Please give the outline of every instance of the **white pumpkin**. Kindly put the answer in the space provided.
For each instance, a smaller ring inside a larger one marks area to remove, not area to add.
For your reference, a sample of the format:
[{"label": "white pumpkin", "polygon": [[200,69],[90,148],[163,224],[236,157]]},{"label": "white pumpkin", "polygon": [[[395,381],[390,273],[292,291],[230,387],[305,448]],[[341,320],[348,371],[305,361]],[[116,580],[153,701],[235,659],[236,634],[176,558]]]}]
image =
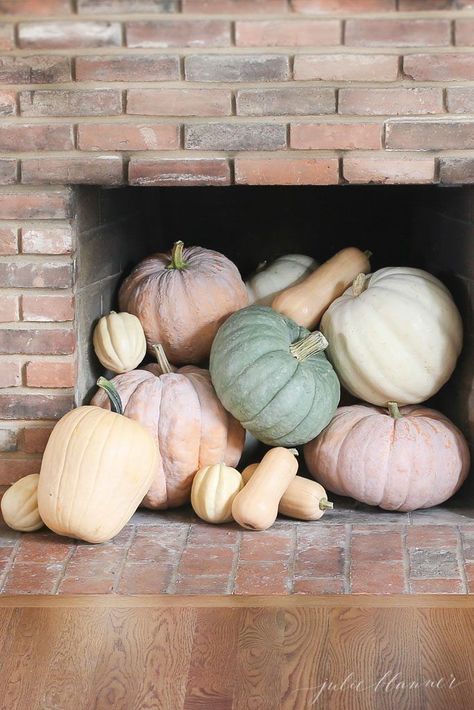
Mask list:
[{"label": "white pumpkin", "polygon": [[317,262],[309,256],[298,254],[289,254],[279,257],[268,265],[266,261],[259,266],[255,274],[250,277],[246,284],[250,304],[266,305],[270,306],[275,296],[285,289],[302,281],[318,267]]},{"label": "white pumpkin", "polygon": [[94,350],[99,360],[104,367],[114,373],[121,374],[135,369],[142,361],[146,353],[146,340],[143,328],[139,320],[135,315],[125,312],[118,313],[112,311],[107,315],[102,317],[98,322],[94,330],[93,339]]},{"label": "white pumpkin", "polygon": [[210,523],[220,523],[232,521],[232,504],[235,497],[244,485],[241,474],[235,469],[221,463],[201,468],[194,476],[191,493],[191,503],[196,514],[202,519]]},{"label": "white pumpkin", "polygon": [[32,532],[40,529],[44,524],[39,514],[38,507],[38,499],[37,492],[39,480],[39,474],[30,474],[16,481],[4,494],[1,500],[0,507],[5,523],[12,529],[23,532]]},{"label": "white pumpkin", "polygon": [[462,323],[460,315],[448,290],[438,279],[423,270],[406,267],[389,267],[368,275],[360,274],[342,296],[333,302],[322,318],[321,329],[330,344],[326,352],[345,388],[354,395],[372,404],[383,406],[389,401],[396,401],[401,404],[416,404],[424,401],[436,393],[450,377],[462,348]]}]

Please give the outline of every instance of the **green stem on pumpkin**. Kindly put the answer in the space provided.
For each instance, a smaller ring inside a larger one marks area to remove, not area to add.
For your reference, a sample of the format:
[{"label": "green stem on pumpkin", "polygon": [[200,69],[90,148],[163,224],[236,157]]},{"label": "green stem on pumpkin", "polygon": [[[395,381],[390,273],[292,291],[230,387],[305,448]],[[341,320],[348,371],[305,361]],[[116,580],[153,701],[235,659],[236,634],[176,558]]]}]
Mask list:
[{"label": "green stem on pumpkin", "polygon": [[174,372],[174,371],[165,353],[163,346],[160,344],[154,344],[153,348],[155,352],[157,363],[163,374],[170,374]]},{"label": "green stem on pumpkin", "polygon": [[352,294],[356,297],[360,295],[368,286],[366,273],[361,273],[357,275],[352,284]]},{"label": "green stem on pumpkin", "polygon": [[334,504],[331,502],[326,498],[322,498],[319,502],[319,506],[320,510],[334,509]]},{"label": "green stem on pumpkin", "polygon": [[183,270],[187,268],[187,264],[183,258],[183,253],[184,245],[183,241],[179,240],[180,241],[175,242],[171,253],[171,259],[170,263],[166,268],[170,270],[173,269],[179,270]]},{"label": "green stem on pumpkin", "polygon": [[290,352],[297,360],[302,361],[315,354],[324,350],[328,347],[328,342],[322,333],[318,331],[315,331],[304,338],[290,345]]},{"label": "green stem on pumpkin", "polygon": [[115,413],[123,415],[123,407],[121,399],[119,394],[115,386],[112,382],[108,380],[104,377],[99,377],[96,384],[105,391],[109,399],[111,406],[111,410]]},{"label": "green stem on pumpkin", "polygon": [[396,402],[391,401],[387,403],[387,407],[389,412],[389,415],[395,420],[403,418],[403,415],[400,413],[398,405]]},{"label": "green stem on pumpkin", "polygon": [[366,250],[365,249],[364,254],[369,261],[372,256],[373,256],[373,252],[369,251],[371,250]]}]

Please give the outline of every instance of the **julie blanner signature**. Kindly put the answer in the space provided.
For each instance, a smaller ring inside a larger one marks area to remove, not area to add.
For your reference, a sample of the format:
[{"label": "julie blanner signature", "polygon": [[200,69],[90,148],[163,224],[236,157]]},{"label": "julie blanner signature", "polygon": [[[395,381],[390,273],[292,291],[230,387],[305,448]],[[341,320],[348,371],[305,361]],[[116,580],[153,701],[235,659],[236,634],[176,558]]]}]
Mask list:
[{"label": "julie blanner signature", "polygon": [[381,693],[388,693],[404,691],[414,691],[421,688],[427,688],[435,690],[453,690],[469,681],[465,680],[459,680],[452,673],[448,676],[435,679],[412,679],[404,678],[400,672],[396,673],[389,671],[376,681],[371,683],[356,677],[354,673],[349,673],[341,682],[326,679],[321,683],[314,686],[303,688],[298,688],[297,691],[306,690],[316,691],[312,701],[313,706],[324,695],[328,693],[353,692],[364,692],[371,691]]}]

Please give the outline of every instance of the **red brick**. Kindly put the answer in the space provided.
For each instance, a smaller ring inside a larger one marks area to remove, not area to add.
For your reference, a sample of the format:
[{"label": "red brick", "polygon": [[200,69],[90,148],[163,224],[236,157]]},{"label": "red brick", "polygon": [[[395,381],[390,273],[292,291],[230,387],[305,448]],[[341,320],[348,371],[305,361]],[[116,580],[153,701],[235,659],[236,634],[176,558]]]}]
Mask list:
[{"label": "red brick", "polygon": [[231,91],[223,89],[191,89],[187,88],[171,89],[141,89],[128,89],[127,96],[127,113],[137,115],[178,116],[227,116],[232,114]]},{"label": "red brick", "polygon": [[18,29],[19,47],[23,49],[64,49],[97,47],[120,46],[122,38],[120,22],[82,22],[76,20],[72,22],[53,21],[49,22],[30,22],[20,23]]},{"label": "red brick", "polygon": [[378,532],[374,529],[369,534],[357,534],[357,528],[351,539],[351,557],[354,562],[389,562],[403,559],[402,530],[390,532],[386,531]]},{"label": "red brick", "polygon": [[195,150],[251,151],[264,150],[276,150],[286,148],[286,126],[282,124],[262,123],[235,124],[225,123],[204,123],[200,124],[192,124],[185,126],[185,148]]},{"label": "red brick", "polygon": [[3,219],[61,219],[69,217],[71,206],[71,191],[67,189],[54,191],[38,190],[33,191],[23,189],[19,189],[15,191],[0,191],[0,213]]},{"label": "red brick", "polygon": [[180,133],[179,126],[171,124],[115,124],[101,123],[99,124],[84,124],[78,126],[78,146],[80,150],[118,150],[132,151],[151,150],[171,150],[179,148],[180,140]]},{"label": "red brick", "polygon": [[[17,450],[18,444],[18,432],[13,428],[6,428],[2,427],[0,430],[0,452],[12,452]],[[0,490],[0,500],[2,493]],[[0,551],[2,549],[0,546]],[[1,539],[0,542],[1,545]]]},{"label": "red brick", "polygon": [[391,561],[386,562],[360,561],[351,565],[351,594],[398,594],[406,592],[406,583],[404,570],[402,560],[393,562]]},{"label": "red brick", "polygon": [[341,23],[337,20],[278,20],[244,21],[236,21],[236,45],[244,47],[260,46],[267,47],[330,46],[340,44],[341,34]]},{"label": "red brick", "polygon": [[291,124],[291,131],[290,144],[293,149],[327,149],[331,150],[372,149],[381,149],[381,143],[382,125],[375,123],[302,123],[298,124]]},{"label": "red brick", "polygon": [[25,57],[15,56],[8,56],[0,57],[0,82],[8,84],[48,84],[52,83],[65,82],[71,80],[71,60],[67,57],[42,55]]},{"label": "red brick", "polygon": [[187,547],[183,552],[179,564],[178,573],[183,576],[208,575],[226,575],[230,573],[232,569],[234,556],[234,552],[231,547],[209,546],[208,545]]},{"label": "red brick", "polygon": [[19,320],[19,298],[16,296],[10,296],[0,295],[0,322],[4,323],[7,322],[13,322]]},{"label": "red brick", "polygon": [[415,548],[419,547],[424,548],[456,548],[458,540],[455,527],[446,525],[425,525],[421,526],[410,526],[407,528],[406,543],[408,548]]},{"label": "red brick", "polygon": [[[0,418],[8,420],[16,419],[35,420],[40,420],[44,419],[55,420],[61,417],[73,408],[74,404],[73,396],[67,395],[34,395],[5,394],[0,396]],[[39,465],[32,471],[27,471],[20,474],[23,475],[34,472],[39,472]],[[8,477],[4,482],[9,483]]]},{"label": "red brick", "polygon": [[237,92],[237,114],[252,116],[288,115],[312,115],[333,114],[336,110],[336,103],[335,90],[331,88],[297,87],[285,87],[281,88],[259,89],[244,89]]},{"label": "red brick", "polygon": [[339,180],[338,158],[310,158],[306,159],[300,158],[249,158],[237,156],[235,160],[235,180],[237,184],[268,185],[288,185],[307,184],[320,185],[337,184]]},{"label": "red brick", "polygon": [[451,8],[453,0],[398,0],[398,9],[403,12],[412,11],[420,11],[452,9]]},{"label": "red brick", "polygon": [[422,81],[439,81],[472,80],[474,73],[474,53],[465,53],[463,54],[413,54],[405,56],[403,62],[403,70],[405,75],[410,79]]},{"label": "red brick", "polygon": [[343,160],[343,176],[349,183],[358,184],[378,183],[389,184],[430,183],[434,181],[434,158],[417,159],[413,158],[394,158],[382,156],[378,158],[345,156]]},{"label": "red brick", "polygon": [[[19,456],[15,455],[7,458],[1,457],[0,460],[0,485],[10,485],[12,484],[24,476],[40,472],[41,464],[41,458],[22,458]],[[10,395],[0,395],[0,400],[8,396]]]},{"label": "red brick", "polygon": [[104,56],[81,56],[76,58],[76,81],[171,81],[180,79],[179,56],[166,56],[152,55],[146,56],[138,55]]},{"label": "red brick", "polygon": [[21,231],[21,251],[25,254],[70,254],[72,251],[72,233],[69,225],[64,227],[44,228],[23,228]]},{"label": "red brick", "polygon": [[[410,590],[412,594],[465,594],[466,592],[463,582],[461,580],[453,579],[434,579],[412,580],[410,584]],[[473,593],[471,589],[469,593]]]},{"label": "red brick", "polygon": [[0,388],[15,387],[21,385],[21,370],[20,363],[17,359],[13,361],[0,359]]},{"label": "red brick", "polygon": [[452,548],[450,549],[438,548],[409,548],[410,578],[421,578],[425,579],[434,578],[452,578],[459,579],[460,573],[456,550]]},{"label": "red brick", "polygon": [[113,89],[96,89],[92,90],[60,90],[52,91],[48,90],[28,91],[20,92],[20,108],[23,116],[108,116],[121,114],[122,110],[121,92]]},{"label": "red brick", "polygon": [[74,543],[71,538],[60,536],[48,530],[41,530],[23,536],[15,560],[16,563],[39,563],[48,564],[65,562],[71,551]]},{"label": "red brick", "polygon": [[278,532],[270,530],[257,535],[252,532],[243,532],[240,546],[239,559],[242,561],[263,561],[288,560],[294,551],[295,542],[292,536],[288,535],[286,531]]},{"label": "red brick", "polygon": [[89,157],[79,158],[30,158],[22,160],[22,183],[27,184],[41,184],[45,182],[51,184],[82,184],[105,185],[120,185],[123,181],[123,165],[121,156],[100,156],[96,158]]},{"label": "red brick", "polygon": [[17,254],[19,250],[18,247],[18,228],[0,228],[0,255],[10,255]]},{"label": "red brick", "polygon": [[465,114],[474,113],[474,87],[453,87],[451,88],[447,88],[447,108],[450,113]]},{"label": "red brick", "polygon": [[[15,550],[14,546],[8,546],[6,547],[0,547],[0,565],[2,565],[4,565],[12,560],[14,551]],[[0,570],[1,570],[1,566],[0,566]],[[1,571],[0,572],[1,575]]]},{"label": "red brick", "polygon": [[75,366],[74,362],[33,361],[26,364],[26,385],[30,387],[47,388],[73,388],[75,380]]},{"label": "red brick", "polygon": [[179,0],[78,0],[78,12],[88,14],[116,13],[120,14],[146,12],[167,13],[179,11]]},{"label": "red brick", "polygon": [[240,531],[230,524],[218,525],[208,525],[201,521],[199,523],[191,525],[190,531],[187,540],[187,545],[235,545],[239,539]]},{"label": "red brick", "polygon": [[186,525],[178,528],[174,526],[161,526],[147,525],[138,528],[129,550],[127,557],[127,562],[145,562],[165,564],[177,564],[178,562],[185,542],[188,529]]},{"label": "red brick", "polygon": [[211,595],[223,595],[228,593],[229,579],[229,575],[221,575],[219,576],[187,576],[176,579],[174,594],[182,594],[186,595],[190,594]]},{"label": "red brick", "polygon": [[372,20],[350,19],[346,21],[345,38],[345,44],[349,46],[378,47],[396,46],[401,47],[438,46],[449,46],[451,42],[451,22],[447,19],[428,20],[411,18],[404,20],[386,20],[378,19]]},{"label": "red brick", "polygon": [[234,594],[243,595],[259,595],[288,594],[290,590],[290,580],[288,564],[283,561],[261,562],[252,562],[239,563],[235,580]]},{"label": "red brick", "polygon": [[185,57],[185,71],[186,79],[190,81],[215,82],[221,82],[284,81],[290,79],[289,57],[281,55],[197,55]]},{"label": "red brick", "polygon": [[34,295],[24,294],[22,297],[22,320],[26,321],[41,322],[65,322],[74,320],[74,300],[72,296],[68,295]]},{"label": "red brick", "polygon": [[195,13],[224,14],[269,14],[287,12],[287,0],[182,0],[182,8],[183,12]]},{"label": "red brick", "polygon": [[19,595],[24,594],[53,594],[63,571],[62,565],[52,564],[45,565],[41,564],[27,564],[15,563],[8,574],[6,582],[3,589],[3,593]]},{"label": "red brick", "polygon": [[295,594],[307,594],[311,595],[326,594],[340,594],[344,593],[344,583],[342,579],[336,578],[326,578],[313,578],[295,579],[294,583],[293,592]]},{"label": "red brick", "polygon": [[474,158],[470,157],[466,158],[442,158],[439,160],[440,170],[440,181],[442,184],[453,185],[474,184]]},{"label": "red brick", "polygon": [[90,546],[79,543],[67,564],[64,577],[59,588],[59,593],[68,594],[106,594],[114,591],[114,587],[119,575],[126,549],[121,545],[109,544]]},{"label": "red brick", "polygon": [[295,575],[307,578],[310,577],[332,577],[342,575],[344,570],[344,549],[339,546],[326,546],[314,545],[298,552],[296,556],[294,569]]},{"label": "red brick", "polygon": [[455,41],[456,45],[461,46],[474,46],[474,19],[461,19],[455,21]]},{"label": "red brick", "polygon": [[440,113],[444,112],[442,90],[438,88],[367,88],[344,88],[339,91],[339,113],[346,115],[382,115],[421,114]]},{"label": "red brick", "polygon": [[0,330],[0,352],[6,354],[14,354],[18,353],[33,354],[46,354],[57,355],[70,354],[74,351],[75,339],[73,330],[69,328],[61,329],[43,329],[39,330],[31,329],[5,329]]},{"label": "red brick", "polygon": [[163,565],[159,564],[155,565],[154,566],[147,562],[143,563],[130,563],[125,565],[120,582],[118,590],[120,594],[160,594],[166,592],[171,581],[174,570],[173,565]]},{"label": "red brick", "polygon": [[0,14],[44,16],[48,16],[65,14],[67,15],[71,14],[71,5],[70,0],[0,0]]},{"label": "red brick", "polygon": [[50,125],[28,124],[12,124],[0,126],[0,150],[9,151],[18,151],[22,152],[47,150],[51,151],[58,150],[69,150],[74,148],[73,127],[69,125],[61,125],[56,124],[53,131]]},{"label": "red brick", "polygon": [[17,111],[16,100],[16,92],[12,91],[0,90],[0,116],[12,116],[16,115]]},{"label": "red brick", "polygon": [[448,121],[422,120],[414,121],[406,120],[387,121],[386,126],[386,148],[391,149],[426,150],[474,149],[474,121],[453,120]]},{"label": "red brick", "polygon": [[17,160],[13,158],[0,158],[0,185],[8,185],[15,184],[18,180],[18,171]]},{"label": "red brick", "polygon": [[392,55],[346,54],[321,54],[319,55],[296,55],[294,62],[294,79],[299,80],[350,81],[395,81],[398,76],[398,58]]},{"label": "red brick", "polygon": [[181,19],[176,21],[135,21],[126,23],[127,46],[135,48],[199,47],[208,48],[215,47],[228,47],[231,43],[230,22],[222,20],[185,20]]},{"label": "red brick", "polygon": [[231,181],[229,161],[223,158],[207,159],[150,159],[132,158],[129,165],[129,184],[134,185],[152,186],[157,185],[229,185]]},{"label": "red brick", "polygon": [[290,0],[292,9],[297,12],[312,14],[326,14],[330,12],[341,13],[386,12],[396,10],[395,0]]},{"label": "red brick", "polygon": [[12,24],[5,24],[1,23],[0,26],[0,51],[9,51],[15,48],[14,25]]},{"label": "red brick", "polygon": [[22,432],[20,448],[23,452],[32,454],[37,453],[43,453],[52,430],[52,427],[35,427],[33,428],[26,428],[22,430]]},{"label": "red brick", "polygon": [[72,286],[72,266],[68,263],[41,263],[37,261],[31,262],[25,260],[8,263],[0,263],[0,283],[5,286],[11,288],[66,288]]}]

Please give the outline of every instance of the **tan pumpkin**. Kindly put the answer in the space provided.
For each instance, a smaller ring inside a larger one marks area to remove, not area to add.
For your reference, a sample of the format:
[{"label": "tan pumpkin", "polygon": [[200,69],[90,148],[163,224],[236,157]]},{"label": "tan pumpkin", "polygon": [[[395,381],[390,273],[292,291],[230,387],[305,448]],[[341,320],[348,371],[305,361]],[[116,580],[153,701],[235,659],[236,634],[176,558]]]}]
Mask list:
[{"label": "tan pumpkin", "polygon": [[[281,514],[291,518],[308,521],[320,519],[326,511],[333,508],[333,503],[328,501],[327,495],[325,489],[318,483],[298,475],[296,475],[289,485],[279,502],[278,511]],[[248,483],[259,464],[251,464],[242,471],[242,477],[244,484]]]},{"label": "tan pumpkin", "polygon": [[340,251],[324,263],[305,279],[301,282],[281,292],[272,302],[272,308],[292,319],[301,326],[311,330],[316,327],[324,313],[331,303],[345,291],[359,273],[366,273],[370,272],[369,252],[364,252],[354,247],[349,247]]},{"label": "tan pumpkin", "polygon": [[23,532],[32,532],[40,529],[44,524],[39,514],[38,505],[37,493],[39,478],[39,474],[30,474],[20,479],[7,489],[1,500],[0,507],[5,523],[12,529]]},{"label": "tan pumpkin", "polygon": [[106,389],[113,403],[114,412],[110,412],[95,406],[82,406],[68,413],[56,424],[46,446],[42,463],[38,488],[38,505],[40,516],[48,527],[58,534],[77,538],[93,543],[101,543],[113,538],[128,522],[151,484],[155,468],[157,454],[154,440],[145,427],[121,414],[121,404],[111,384],[100,377],[99,384]]},{"label": "tan pumpkin", "polygon": [[95,352],[99,360],[104,367],[114,373],[123,373],[135,369],[142,361],[146,353],[146,341],[144,331],[138,318],[130,313],[118,313],[111,311],[108,315],[104,316],[98,321],[93,334],[93,344]]},{"label": "tan pumpkin", "polygon": [[194,476],[191,493],[191,503],[196,514],[202,519],[210,523],[223,523],[232,520],[232,503],[236,495],[243,486],[242,476],[237,470],[221,463],[201,468]]},{"label": "tan pumpkin", "polygon": [[[223,461],[230,466],[237,465],[243,449],[245,432],[241,425],[225,410],[216,395],[207,370],[191,366],[186,366],[174,372],[165,355],[162,346],[156,346],[158,363],[115,377],[112,381],[122,399],[125,415],[142,423],[153,435],[159,452],[152,483],[142,503],[145,507],[157,509],[180,506],[189,502],[193,477],[199,469],[216,461]],[[94,396],[91,403],[100,407],[109,408],[109,401],[104,392],[98,391]]]},{"label": "tan pumpkin", "polygon": [[423,406],[407,406],[399,409],[395,403],[389,403],[388,410],[366,405],[353,405],[339,408],[330,424],[319,436],[305,446],[304,453],[309,471],[323,486],[337,494],[352,497],[358,501],[390,510],[409,511],[438,505],[453,495],[465,479],[469,470],[470,459],[467,444],[460,431],[441,413]]},{"label": "tan pumpkin", "polygon": [[265,530],[272,526],[276,519],[280,500],[297,473],[298,467],[298,462],[295,456],[296,451],[280,447],[276,447],[267,452],[244,487],[235,497],[232,506],[232,515],[236,522],[243,527],[254,530]]},{"label": "tan pumpkin", "polygon": [[217,252],[199,247],[184,248],[183,242],[177,241],[174,246],[171,254],[158,253],[143,260],[123,283],[119,293],[120,309],[136,315],[140,320],[145,332],[149,351],[153,352],[154,343],[161,343],[169,359],[175,364],[200,363],[208,357],[214,337],[219,327],[228,316],[247,305],[248,299],[245,285],[236,266],[223,255]]}]

